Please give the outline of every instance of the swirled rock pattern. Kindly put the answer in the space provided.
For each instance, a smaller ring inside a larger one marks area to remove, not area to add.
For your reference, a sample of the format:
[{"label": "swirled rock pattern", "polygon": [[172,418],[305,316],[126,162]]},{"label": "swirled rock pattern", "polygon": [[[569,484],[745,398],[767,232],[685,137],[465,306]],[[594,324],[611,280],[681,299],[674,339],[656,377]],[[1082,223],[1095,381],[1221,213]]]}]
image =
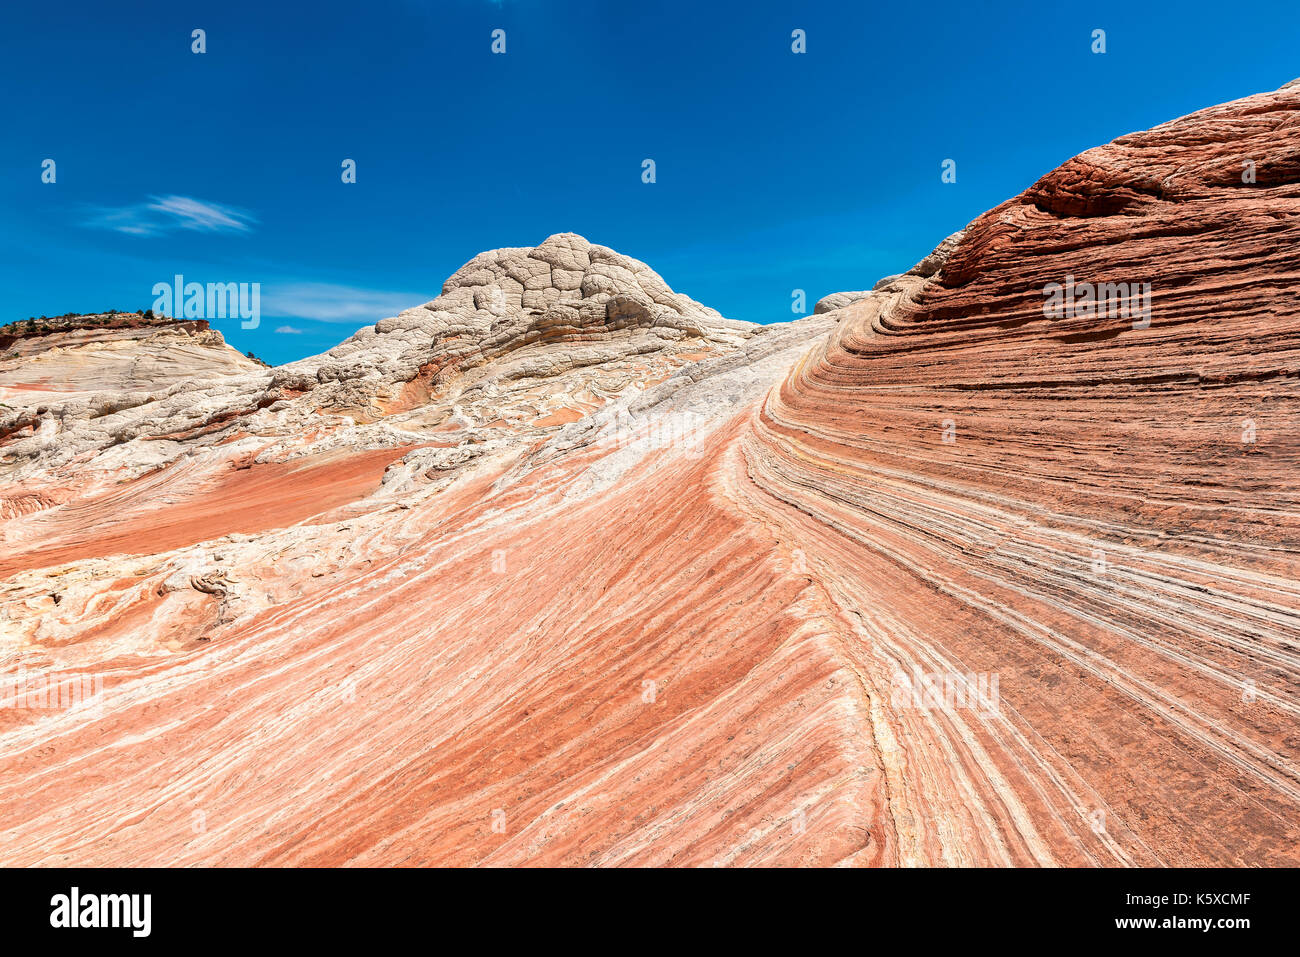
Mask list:
[{"label": "swirled rock pattern", "polygon": [[1300,87],[1213,108],[1084,153],[952,237],[910,272],[823,301],[813,318],[767,327],[730,322],[670,290],[649,268],[570,234],[474,258],[430,304],[381,322],[324,355],[276,369],[238,369],[218,381],[154,383],[115,408],[98,381],[69,401],[13,407],[24,365],[13,367],[0,497],[0,861],[7,864],[1268,865],[1300,863],[1300,434]]}]

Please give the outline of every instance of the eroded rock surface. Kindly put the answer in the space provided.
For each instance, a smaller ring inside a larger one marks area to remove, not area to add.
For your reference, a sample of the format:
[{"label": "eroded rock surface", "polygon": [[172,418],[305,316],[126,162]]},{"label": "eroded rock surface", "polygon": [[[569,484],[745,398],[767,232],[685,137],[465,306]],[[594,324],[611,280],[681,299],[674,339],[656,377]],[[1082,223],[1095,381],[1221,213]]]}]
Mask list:
[{"label": "eroded rock surface", "polygon": [[[150,386],[131,406],[86,413],[116,389],[97,379],[73,399],[41,402],[49,427],[11,427],[0,443],[0,656],[5,677],[100,679],[91,707],[0,707],[0,860],[7,864],[1044,864],[1300,864],[1300,482],[1300,266],[1300,87],[1219,106],[1080,155],[942,244],[917,267],[788,325],[734,323],[670,290],[649,268],[570,234],[476,257],[447,281],[442,295],[302,363]],[[1072,281],[1151,284],[1149,315],[1044,314],[1045,288]],[[7,415],[38,414],[6,392]]]}]

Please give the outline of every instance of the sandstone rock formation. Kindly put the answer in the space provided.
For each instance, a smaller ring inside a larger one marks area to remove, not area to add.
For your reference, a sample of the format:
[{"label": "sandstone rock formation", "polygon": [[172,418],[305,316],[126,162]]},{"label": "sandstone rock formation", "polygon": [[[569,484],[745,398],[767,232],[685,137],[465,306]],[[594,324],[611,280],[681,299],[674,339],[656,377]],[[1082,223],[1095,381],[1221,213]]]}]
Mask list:
[{"label": "sandstone rock formation", "polygon": [[[71,398],[28,400],[35,361],[8,366],[0,463],[0,678],[53,683],[87,675],[104,685],[85,707],[5,707],[0,683],[0,860],[7,864],[853,864],[1300,864],[1300,483],[1295,482],[1300,404],[1300,87],[1215,107],[1080,155],[946,241],[915,268],[793,324],[732,323],[671,290],[647,267],[571,235],[478,256],[447,281],[442,295],[302,363],[139,382],[95,371]],[[1152,284],[1146,316],[1079,307],[1048,315],[1044,290],[1067,283]]]},{"label": "sandstone rock formation", "polygon": [[29,320],[0,327],[0,430],[9,435],[44,421],[87,414],[100,415],[144,401],[147,396],[203,377],[219,379],[261,371],[260,364],[228,347],[220,333],[210,329],[207,321],[175,321],[132,313],[117,313]]}]

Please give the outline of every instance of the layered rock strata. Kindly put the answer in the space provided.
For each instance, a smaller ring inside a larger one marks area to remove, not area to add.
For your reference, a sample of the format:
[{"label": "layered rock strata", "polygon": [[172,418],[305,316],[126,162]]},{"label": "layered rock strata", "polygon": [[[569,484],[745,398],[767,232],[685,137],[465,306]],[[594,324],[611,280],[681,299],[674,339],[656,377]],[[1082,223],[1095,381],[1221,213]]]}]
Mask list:
[{"label": "layered rock strata", "polygon": [[80,707],[0,706],[0,863],[15,864],[1279,865],[1300,863],[1300,483],[1300,307],[1300,87],[1218,106],[1082,154],[946,241],[912,271],[834,298],[798,324],[734,324],[672,291],[647,267],[572,235],[476,257],[446,282],[442,295],[307,361],[143,388],[117,409],[102,405],[118,384],[97,379],[69,399],[21,405],[23,362],[7,385],[0,502],[0,675],[57,686],[73,675],[103,686]]}]

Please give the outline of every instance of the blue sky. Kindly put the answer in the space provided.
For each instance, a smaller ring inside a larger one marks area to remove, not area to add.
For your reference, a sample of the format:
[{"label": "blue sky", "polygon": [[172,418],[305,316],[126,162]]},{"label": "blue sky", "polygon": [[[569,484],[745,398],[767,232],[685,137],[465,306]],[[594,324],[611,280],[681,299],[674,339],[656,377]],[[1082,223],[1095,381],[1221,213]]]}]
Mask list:
[{"label": "blue sky", "polygon": [[[912,265],[944,237],[1083,149],[1216,103],[1276,87],[1300,74],[1300,4],[1057,3],[571,2],[560,0],[375,0],[303,4],[170,2],[6,4],[0,16],[0,319],[151,305],[153,285],[181,272],[189,281],[261,283],[262,324],[247,332],[234,320],[213,322],[234,345],[277,363],[324,350],[363,325],[434,297],[449,274],[483,248],[534,245],[554,232],[573,231],[649,263],[675,288],[735,318],[764,322],[791,318],[791,290],[806,289],[809,304],[832,291],[861,288]],[[791,53],[791,31],[806,30],[807,53]],[[357,183],[340,182],[345,157],[357,161]],[[190,52],[194,28],[206,30],[207,53]],[[1106,30],[1106,54],[1091,53],[1092,30]],[[941,183],[941,163],[956,160],[957,183]],[[42,160],[56,161],[56,183],[41,183]],[[506,55],[490,52],[496,28],[506,30]],[[657,182],[641,182],[644,158],[655,159]]]}]

